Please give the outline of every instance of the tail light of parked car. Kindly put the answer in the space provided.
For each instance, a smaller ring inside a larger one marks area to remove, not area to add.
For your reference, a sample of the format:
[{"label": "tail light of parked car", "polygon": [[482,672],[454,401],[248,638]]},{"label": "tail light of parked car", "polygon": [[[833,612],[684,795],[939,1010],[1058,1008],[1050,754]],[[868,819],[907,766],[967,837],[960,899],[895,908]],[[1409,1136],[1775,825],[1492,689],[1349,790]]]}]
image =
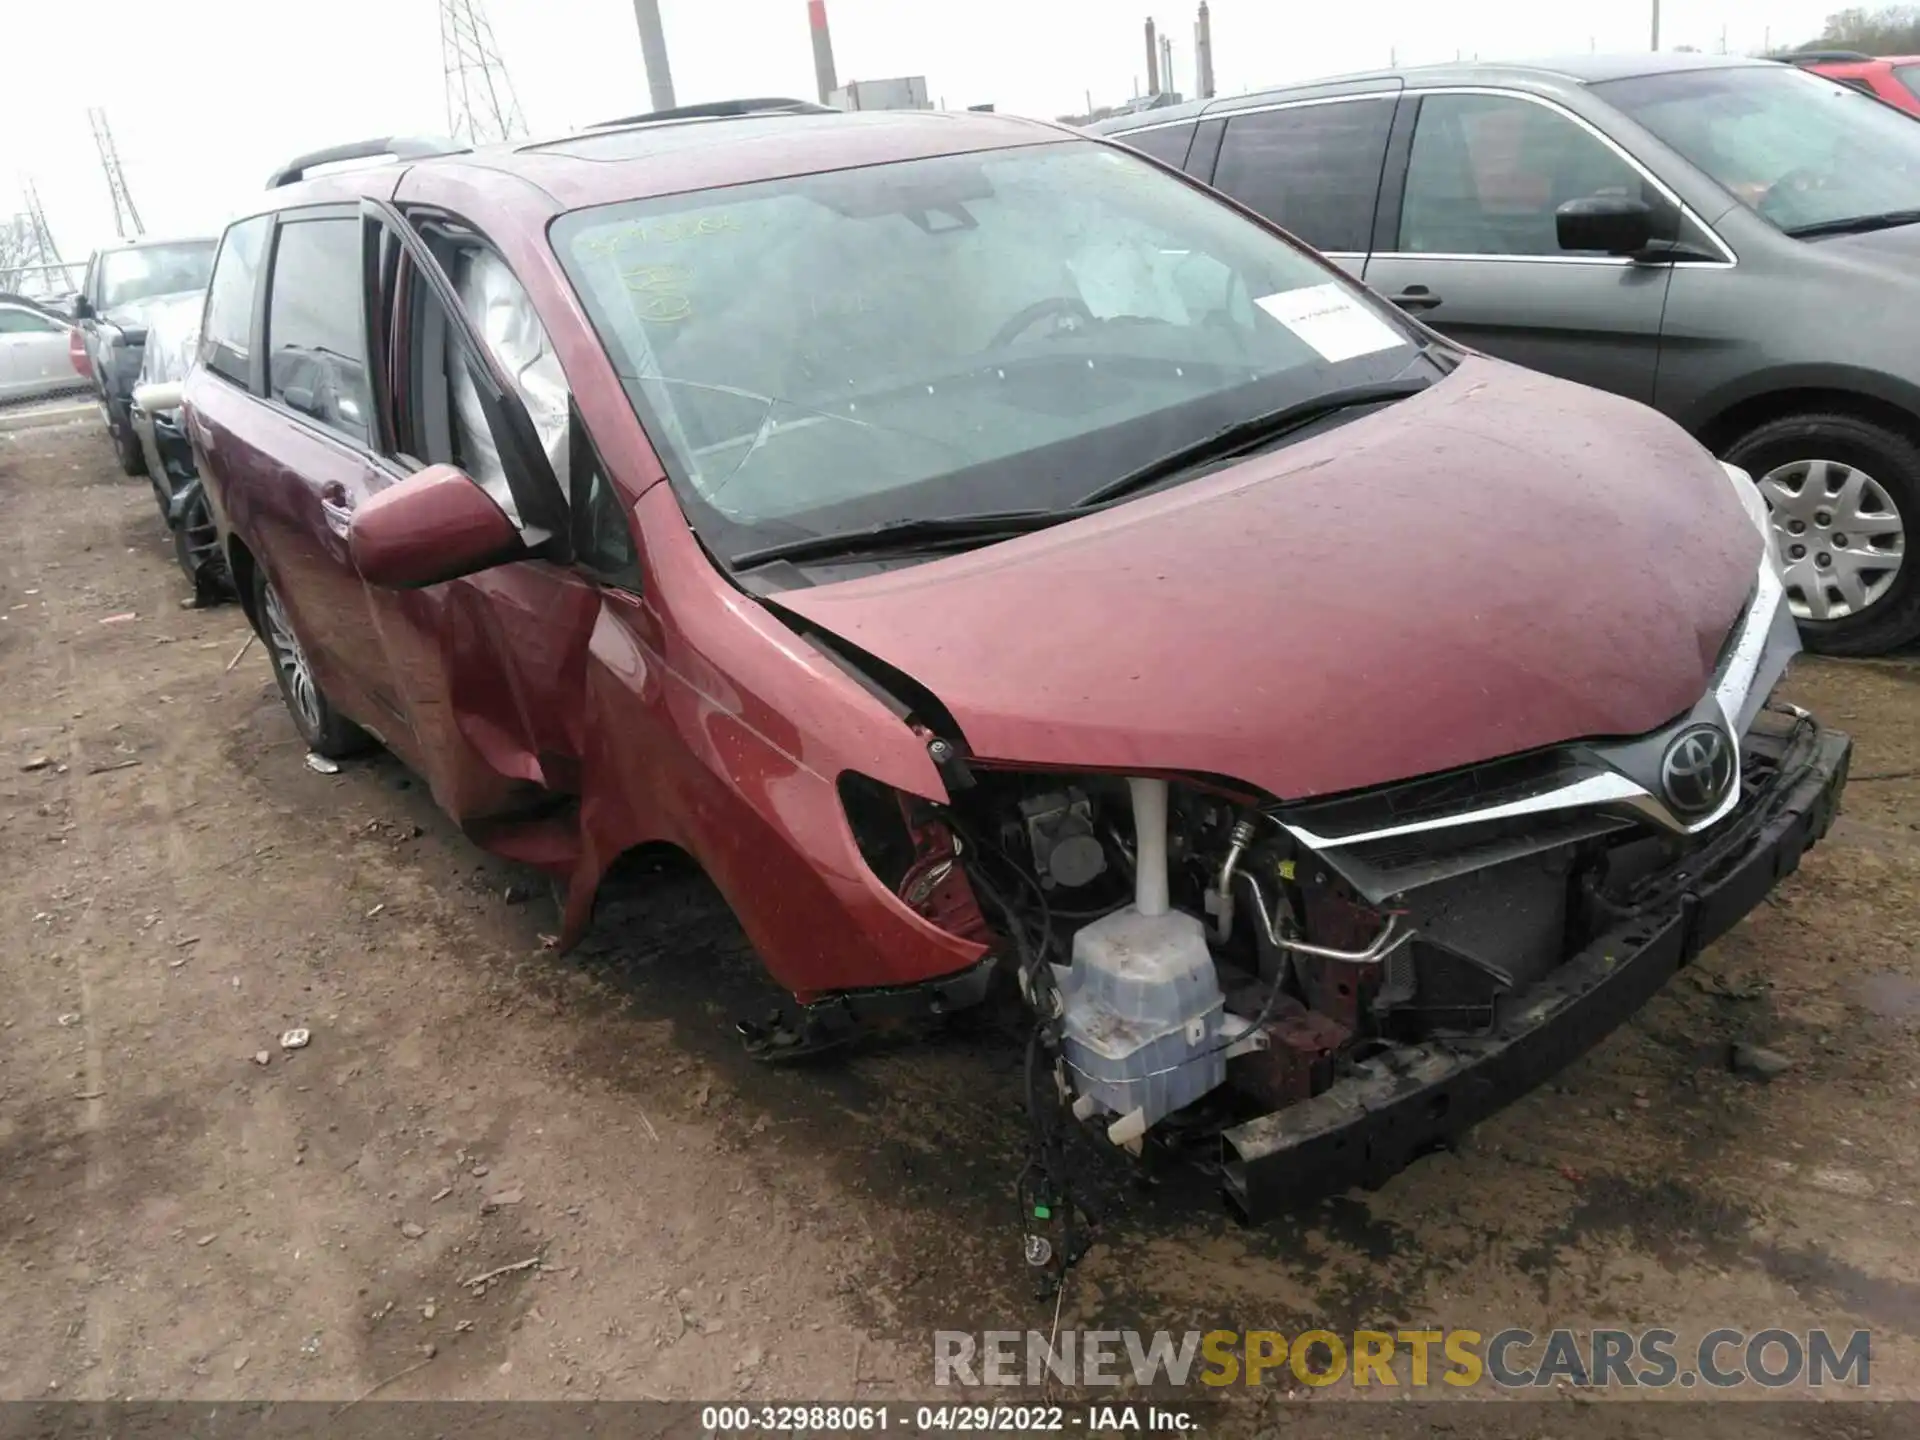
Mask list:
[{"label": "tail light of parked car", "polygon": [[86,348],[84,336],[78,326],[69,328],[69,351],[70,361],[76,373],[85,378],[93,378],[93,366]]}]

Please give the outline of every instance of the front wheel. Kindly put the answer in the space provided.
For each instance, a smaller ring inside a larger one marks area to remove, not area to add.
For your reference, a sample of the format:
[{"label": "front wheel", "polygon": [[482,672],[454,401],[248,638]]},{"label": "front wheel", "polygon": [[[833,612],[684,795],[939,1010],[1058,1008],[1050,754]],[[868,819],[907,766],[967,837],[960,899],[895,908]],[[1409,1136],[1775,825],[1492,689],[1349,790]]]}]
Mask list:
[{"label": "front wheel", "polygon": [[1920,448],[1904,435],[1873,422],[1842,414],[1809,413],[1772,420],[1737,440],[1724,457],[1752,475],[1770,509],[1790,605],[1808,650],[1838,655],[1877,655],[1920,635],[1920,560],[1907,560],[1905,520],[1920,515]]},{"label": "front wheel", "polygon": [[276,589],[261,570],[255,572],[254,589],[260,634],[267,647],[282,698],[302,738],[310,750],[330,759],[344,758],[365,748],[368,742],[364,732],[333,708],[317,681]]}]

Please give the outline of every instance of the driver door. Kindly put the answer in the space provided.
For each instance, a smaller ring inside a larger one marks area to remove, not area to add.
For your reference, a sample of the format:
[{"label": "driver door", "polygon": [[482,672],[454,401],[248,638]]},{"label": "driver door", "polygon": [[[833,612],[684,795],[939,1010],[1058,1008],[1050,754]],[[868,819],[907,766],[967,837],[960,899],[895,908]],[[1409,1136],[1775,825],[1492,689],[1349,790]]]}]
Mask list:
[{"label": "driver door", "polygon": [[1385,203],[1398,206],[1389,229],[1393,239],[1372,254],[1364,275],[1369,286],[1425,323],[1477,349],[1537,370],[1649,403],[1653,398],[1664,310],[1673,266],[1559,249],[1554,212],[1564,201],[1608,192],[1642,197],[1677,224],[1678,209],[1628,160],[1570,114],[1535,97],[1513,94],[1436,92],[1417,98],[1414,128],[1402,184],[1384,186]]},{"label": "driver door", "polygon": [[499,504],[523,535],[528,558],[428,588],[402,591],[368,587],[369,599],[408,722],[407,759],[427,780],[439,805],[490,848],[557,871],[572,860],[581,750],[581,693],[587,645],[601,606],[597,586],[571,566],[570,515],[561,480],[585,438],[568,407],[555,412],[550,393],[533,411],[515,373],[515,357],[490,340],[474,317],[489,312],[466,285],[479,255],[493,262],[484,272],[497,287],[503,268],[480,238],[452,227],[417,226],[383,203],[366,202],[369,263],[380,268],[371,288],[383,296],[380,347],[389,403],[381,418],[394,461],[412,472],[440,462],[459,466]]}]

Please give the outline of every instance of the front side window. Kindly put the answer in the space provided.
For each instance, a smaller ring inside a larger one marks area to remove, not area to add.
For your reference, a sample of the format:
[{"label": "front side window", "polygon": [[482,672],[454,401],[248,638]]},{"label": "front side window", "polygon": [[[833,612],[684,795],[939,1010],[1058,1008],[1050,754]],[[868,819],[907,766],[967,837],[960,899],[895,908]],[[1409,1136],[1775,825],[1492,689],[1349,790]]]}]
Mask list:
[{"label": "front side window", "polygon": [[370,411],[363,311],[359,223],[351,217],[288,221],[279,228],[269,286],[267,347],[269,393],[274,399],[359,444],[367,443]]},{"label": "front side window", "polygon": [[216,246],[212,240],[171,245],[158,245],[108,252],[102,258],[100,308],[105,312],[163,295],[205,290],[212,270]]},{"label": "front side window", "polygon": [[1475,94],[1434,94],[1423,97],[1409,157],[1397,246],[1402,253],[1507,256],[1560,256],[1555,211],[1574,199],[1612,195],[1664,204],[1639,173],[1601,140],[1561,112],[1518,97]]},{"label": "front side window", "polygon": [[1654,75],[1602,83],[1593,88],[1778,228],[1790,235],[1872,227],[1920,209],[1920,119],[1817,75],[1787,66],[1751,66]]},{"label": "front side window", "polygon": [[720,554],[866,524],[1010,510],[1056,510],[1120,475],[1235,423],[1351,385],[1392,378],[1416,361],[1415,337],[1398,314],[1231,208],[1111,145],[1070,142],[975,154],[935,157],[604,206],[562,216],[550,230],[556,248],[695,526]]},{"label": "front side window", "polygon": [[1229,119],[1213,179],[1213,185],[1325,252],[1368,252],[1385,150],[1396,103],[1392,97],[1299,105]]},{"label": "front side window", "polygon": [[249,385],[249,352],[259,269],[270,220],[268,216],[258,216],[232,224],[222,240],[207,295],[200,344],[202,362],[210,369],[243,386]]}]

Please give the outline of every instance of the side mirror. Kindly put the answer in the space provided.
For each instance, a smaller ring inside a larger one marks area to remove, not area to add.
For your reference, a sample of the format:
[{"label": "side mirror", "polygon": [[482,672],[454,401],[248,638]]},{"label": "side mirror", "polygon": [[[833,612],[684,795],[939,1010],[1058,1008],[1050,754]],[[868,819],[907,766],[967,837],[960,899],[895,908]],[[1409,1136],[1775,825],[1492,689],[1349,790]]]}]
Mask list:
[{"label": "side mirror", "polygon": [[355,510],[348,532],[349,550],[357,570],[368,583],[387,589],[421,588],[482,571],[523,556],[527,551],[520,534],[506,514],[470,477],[452,465],[433,465],[373,496]]},{"label": "side mirror", "polygon": [[96,312],[89,298],[83,294],[77,294],[73,297],[71,313],[74,320],[83,320],[95,318]]},{"label": "side mirror", "polygon": [[1555,214],[1557,241],[1561,250],[1599,252],[1611,255],[1634,255],[1646,249],[1654,237],[1654,218],[1652,208],[1644,201],[1636,198],[1602,195],[1571,200],[1559,206]]}]

